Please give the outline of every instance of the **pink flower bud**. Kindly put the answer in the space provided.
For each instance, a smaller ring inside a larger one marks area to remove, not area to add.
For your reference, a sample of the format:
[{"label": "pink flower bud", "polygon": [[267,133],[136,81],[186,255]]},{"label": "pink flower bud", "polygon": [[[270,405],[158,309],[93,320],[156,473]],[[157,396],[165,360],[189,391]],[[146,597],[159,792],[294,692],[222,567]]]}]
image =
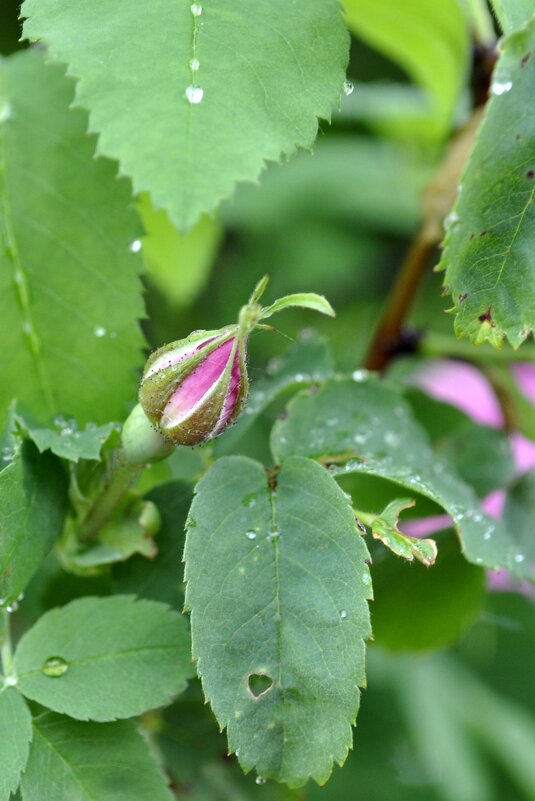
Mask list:
[{"label": "pink flower bud", "polygon": [[185,339],[170,344],[153,353],[146,365],[140,389],[140,402],[148,418],[167,439],[178,445],[195,445],[217,436],[236,419],[244,405],[248,389],[245,355],[246,337],[237,325],[217,330],[197,332]]}]

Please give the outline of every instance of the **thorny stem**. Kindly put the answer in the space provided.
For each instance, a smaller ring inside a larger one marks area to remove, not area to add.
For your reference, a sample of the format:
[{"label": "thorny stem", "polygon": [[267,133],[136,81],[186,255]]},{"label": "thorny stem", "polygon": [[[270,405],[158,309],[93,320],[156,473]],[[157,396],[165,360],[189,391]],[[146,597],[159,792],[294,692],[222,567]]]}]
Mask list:
[{"label": "thorny stem", "polygon": [[423,202],[423,222],[408,250],[386,304],[383,315],[372,342],[366,362],[366,367],[371,370],[383,370],[388,363],[400,338],[403,324],[410,310],[434,249],[443,237],[443,220],[451,208],[456,196],[458,183],[474,141],[475,135],[481,121],[482,109],[476,109],[465,127],[461,129],[449,148],[441,165],[425,191]]},{"label": "thorny stem", "polygon": [[0,611],[0,653],[2,669],[2,672],[5,677],[11,676],[13,672],[13,660],[10,629],[10,620],[8,611],[4,609]]},{"label": "thorny stem", "polygon": [[78,535],[80,541],[86,543],[94,541],[97,537],[99,532],[110,519],[125,494],[146,467],[142,464],[131,464],[125,458],[123,450],[119,448],[113,454],[107,478],[104,487],[94,502],[79,528]]}]

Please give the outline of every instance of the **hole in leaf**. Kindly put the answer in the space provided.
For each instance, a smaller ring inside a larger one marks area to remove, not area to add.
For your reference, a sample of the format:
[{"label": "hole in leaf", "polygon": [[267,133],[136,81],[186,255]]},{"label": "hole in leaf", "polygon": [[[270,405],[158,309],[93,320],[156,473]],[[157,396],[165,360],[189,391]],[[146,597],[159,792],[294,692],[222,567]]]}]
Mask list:
[{"label": "hole in leaf", "polygon": [[255,674],[249,674],[247,681],[248,692],[251,694],[253,698],[258,699],[266,695],[273,687],[273,680],[268,674],[253,673]]}]

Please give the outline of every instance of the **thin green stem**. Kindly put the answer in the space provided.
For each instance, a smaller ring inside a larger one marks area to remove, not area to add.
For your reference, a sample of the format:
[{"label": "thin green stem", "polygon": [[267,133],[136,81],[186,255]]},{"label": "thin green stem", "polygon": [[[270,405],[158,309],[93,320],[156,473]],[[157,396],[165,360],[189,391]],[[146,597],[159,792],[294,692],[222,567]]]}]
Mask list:
[{"label": "thin green stem", "polygon": [[496,41],[496,36],[492,16],[485,0],[469,0],[469,8],[471,16],[475,39],[481,44],[487,46],[493,45]]},{"label": "thin green stem", "polygon": [[78,535],[80,541],[86,543],[94,541],[103,527],[111,518],[124,496],[145,468],[144,464],[132,464],[127,461],[122,449],[118,449],[113,455],[107,479],[101,492],[93,504],[79,528]]}]

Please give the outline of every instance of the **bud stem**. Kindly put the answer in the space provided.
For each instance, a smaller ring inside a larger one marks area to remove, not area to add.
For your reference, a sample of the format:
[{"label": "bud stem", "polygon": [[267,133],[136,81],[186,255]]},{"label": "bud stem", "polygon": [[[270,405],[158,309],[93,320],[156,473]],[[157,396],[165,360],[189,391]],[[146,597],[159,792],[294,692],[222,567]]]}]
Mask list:
[{"label": "bud stem", "polygon": [[11,639],[9,614],[5,608],[0,611],[0,652],[2,671],[4,677],[11,676],[13,672],[13,663]]},{"label": "bud stem", "polygon": [[94,541],[103,527],[110,519],[125,494],[146,467],[142,464],[133,464],[127,461],[123,449],[119,448],[114,452],[106,482],[101,492],[95,500],[78,530],[78,537],[81,543],[88,543]]}]

